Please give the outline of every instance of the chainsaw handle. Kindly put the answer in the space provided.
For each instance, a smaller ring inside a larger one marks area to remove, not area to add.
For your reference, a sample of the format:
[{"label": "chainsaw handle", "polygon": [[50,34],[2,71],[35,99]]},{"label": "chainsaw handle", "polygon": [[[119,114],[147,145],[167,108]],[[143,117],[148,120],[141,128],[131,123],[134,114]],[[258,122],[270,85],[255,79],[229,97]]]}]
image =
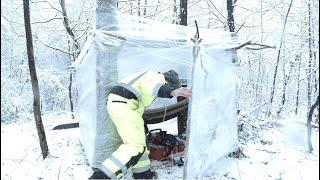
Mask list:
[{"label": "chainsaw handle", "polygon": [[154,129],[149,131],[147,135],[151,134],[153,132],[157,131],[161,132],[165,132],[166,134],[166,131],[162,131],[162,129],[158,128],[159,129]]},{"label": "chainsaw handle", "polygon": [[161,133],[162,129],[158,128],[159,129],[153,129],[148,132],[151,133],[151,132],[159,130]]}]

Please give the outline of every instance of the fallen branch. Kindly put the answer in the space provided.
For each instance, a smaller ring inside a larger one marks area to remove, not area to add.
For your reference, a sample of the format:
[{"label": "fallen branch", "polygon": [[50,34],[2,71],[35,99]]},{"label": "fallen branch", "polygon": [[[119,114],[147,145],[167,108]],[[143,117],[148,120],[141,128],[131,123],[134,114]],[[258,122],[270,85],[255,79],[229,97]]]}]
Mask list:
[{"label": "fallen branch", "polygon": [[278,153],[274,151],[270,151],[265,149],[255,149],[259,151],[264,151],[268,153],[274,154]]},{"label": "fallen branch", "polygon": [[58,125],[53,128],[53,130],[59,130],[63,129],[78,128],[79,127],[79,123],[77,122],[75,123],[70,123]]},{"label": "fallen branch", "polygon": [[274,46],[265,45],[263,44],[253,43],[249,45],[253,45],[262,46],[259,48],[254,48],[248,47],[245,49],[252,50],[260,50],[268,48],[276,49],[276,47]]},{"label": "fallen branch", "polygon": [[249,42],[246,42],[238,46],[233,48],[227,49],[228,50],[234,51],[242,48],[246,46],[260,46],[259,48],[247,47],[246,48],[246,49],[251,50],[260,50],[269,48],[273,49],[277,49],[276,48],[275,46],[266,45],[257,43],[252,43],[252,41],[247,41]]}]

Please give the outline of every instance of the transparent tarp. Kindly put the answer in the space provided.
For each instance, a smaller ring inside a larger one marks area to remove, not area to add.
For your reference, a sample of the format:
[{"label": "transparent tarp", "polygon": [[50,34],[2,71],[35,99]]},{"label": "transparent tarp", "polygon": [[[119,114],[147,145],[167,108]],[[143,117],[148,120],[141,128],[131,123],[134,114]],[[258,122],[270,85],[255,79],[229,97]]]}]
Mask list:
[{"label": "transparent tarp", "polygon": [[206,52],[200,52],[202,57],[197,58],[194,67],[192,86],[192,91],[193,93],[189,107],[189,120],[188,125],[189,131],[184,177],[188,179],[203,178],[207,169],[214,165],[214,162],[221,157],[232,151],[236,148],[238,140],[237,135],[237,126],[235,116],[236,108],[235,104],[236,92],[236,77],[235,79],[236,67],[231,63],[226,62],[222,59],[232,60],[229,55],[220,50],[214,49],[209,49],[210,53]]},{"label": "transparent tarp", "polygon": [[[198,58],[194,58],[194,43],[191,39],[197,33],[195,28],[163,23],[136,17],[115,13],[115,21],[102,29],[94,30],[84,46],[74,66],[76,70],[76,83],[78,95],[76,118],[80,119],[81,141],[90,164],[93,167],[98,167],[120,144],[121,140],[108,116],[106,108],[106,94],[109,88],[123,78],[140,71],[152,70],[163,72],[173,69],[179,74],[180,79],[185,80],[193,92],[192,102],[188,104],[192,109],[190,118],[191,122],[196,122],[195,127],[191,123],[190,135],[188,162],[196,160],[197,155],[193,155],[193,141],[201,141],[202,145],[214,144],[223,142],[222,145],[211,145],[207,148],[204,147],[200,150],[215,157],[213,161],[206,160],[205,166],[211,164],[219,157],[225,154],[235,146],[237,140],[236,123],[234,113],[235,88],[234,73],[235,65],[231,63],[231,52],[226,50],[233,46],[233,42],[229,33],[203,29],[199,29],[200,36],[203,40],[200,45],[201,49]],[[158,100],[155,106],[165,106],[177,101],[173,100]],[[209,137],[220,140],[213,141]],[[194,139],[193,134],[199,138]]]}]

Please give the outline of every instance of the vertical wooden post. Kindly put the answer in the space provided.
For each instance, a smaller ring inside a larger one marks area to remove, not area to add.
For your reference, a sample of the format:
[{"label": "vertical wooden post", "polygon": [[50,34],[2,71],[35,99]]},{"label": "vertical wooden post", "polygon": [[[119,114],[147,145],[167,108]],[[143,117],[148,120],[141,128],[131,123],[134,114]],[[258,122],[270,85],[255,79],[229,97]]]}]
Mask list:
[{"label": "vertical wooden post", "polygon": [[[177,114],[177,119],[178,135],[180,135],[185,134],[187,125],[188,109],[187,107],[186,109],[182,111]],[[185,97],[180,96],[178,97],[177,98],[177,102],[178,102],[182,101],[186,99]],[[182,85],[183,87],[187,87],[187,85],[185,84]]]},{"label": "vertical wooden post", "polygon": [[[189,99],[188,110],[188,115],[186,133],[186,142],[185,159],[184,168],[183,179],[186,179],[190,177],[189,175],[190,171],[188,172],[188,153],[190,146],[189,148],[190,134],[191,121],[192,103],[192,97],[193,99],[192,95]],[[198,57],[199,59],[200,47],[199,45],[200,41],[199,32],[197,22],[195,21],[197,32],[194,38],[193,43],[194,41],[193,52],[193,64],[191,74],[191,78],[190,83],[191,81],[190,88],[192,92],[194,86],[193,85],[195,80],[194,77],[195,66],[197,62]]]},{"label": "vertical wooden post", "polygon": [[[179,113],[178,113],[177,117],[178,135],[182,135],[185,131],[186,132],[187,125],[187,121],[188,109],[187,109],[183,111]],[[187,26],[187,10],[188,0],[180,0],[180,10],[179,19],[180,17],[179,23],[180,25],[184,25]],[[186,98],[182,97],[177,97],[177,100],[178,102],[183,100]]]}]

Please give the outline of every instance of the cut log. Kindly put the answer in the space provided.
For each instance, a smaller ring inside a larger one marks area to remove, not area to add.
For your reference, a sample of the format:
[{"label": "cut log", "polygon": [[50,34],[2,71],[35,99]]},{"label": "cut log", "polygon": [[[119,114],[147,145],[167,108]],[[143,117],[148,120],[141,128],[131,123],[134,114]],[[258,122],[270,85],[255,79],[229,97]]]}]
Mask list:
[{"label": "cut log", "polygon": [[159,108],[153,109],[149,109],[144,112],[143,117],[144,120],[146,124],[154,124],[169,120],[170,119],[177,117],[178,114],[188,108],[188,99],[185,99],[185,100],[178,102],[174,104]]}]

